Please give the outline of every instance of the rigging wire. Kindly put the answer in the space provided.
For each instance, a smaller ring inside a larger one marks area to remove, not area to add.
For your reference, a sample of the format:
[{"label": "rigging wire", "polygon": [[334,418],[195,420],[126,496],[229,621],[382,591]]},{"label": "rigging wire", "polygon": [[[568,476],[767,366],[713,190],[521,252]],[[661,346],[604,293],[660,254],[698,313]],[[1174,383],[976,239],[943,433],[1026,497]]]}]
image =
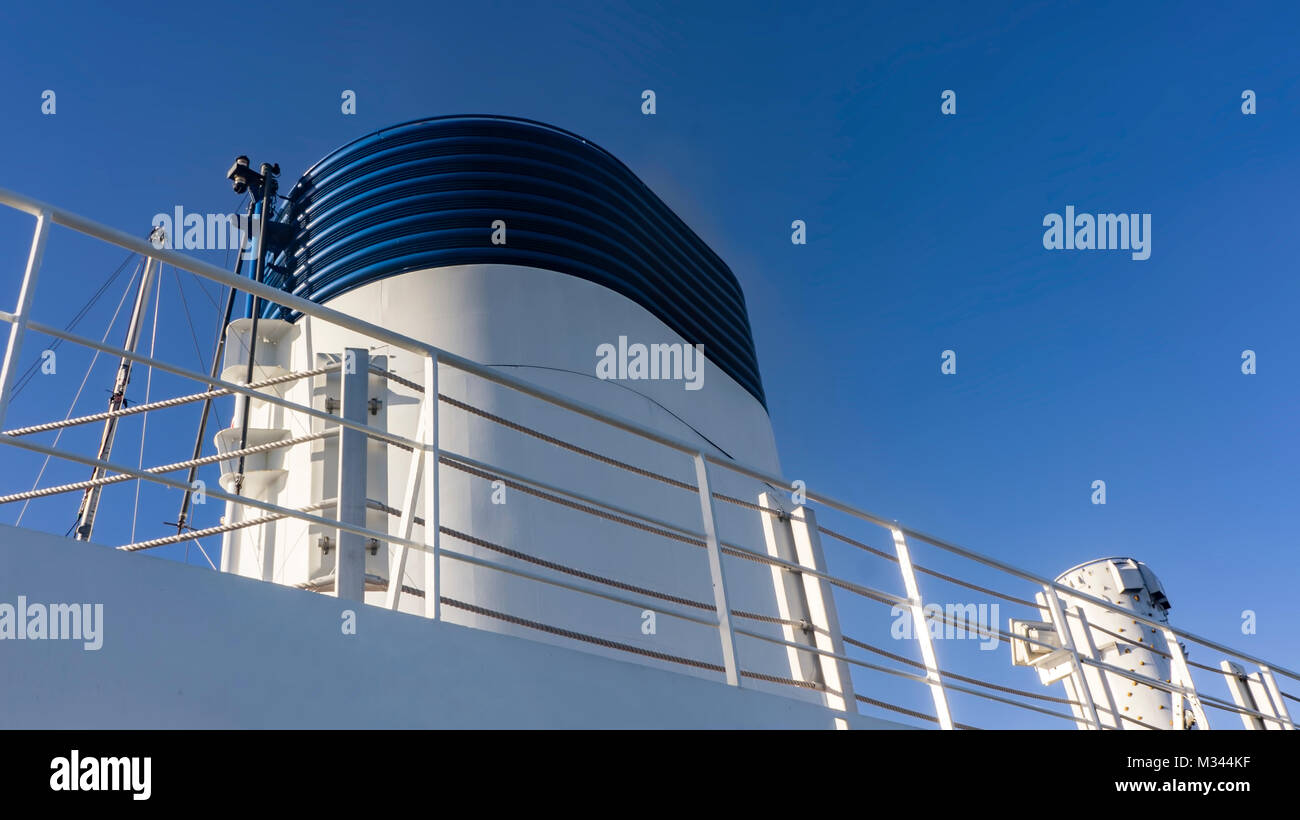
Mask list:
[{"label": "rigging wire", "polygon": [[[141,269],[139,264],[129,280],[117,307],[101,340],[101,345],[107,342],[123,306]],[[101,352],[96,349],[65,417],[65,421],[71,418]],[[31,489],[35,490],[49,465],[52,456],[47,454]],[[20,526],[31,499],[23,504],[14,526]],[[59,430],[54,439],[52,446],[57,448],[60,439],[65,428]]]},{"label": "rigging wire", "polygon": [[[97,290],[74,316],[65,327],[65,331],[72,331],[89,312],[126,267],[137,254],[129,253],[119,266]],[[15,399],[34,377],[43,360],[39,356],[16,381],[11,396]],[[63,339],[54,339],[48,349],[57,350],[62,343]]]},{"label": "rigging wire", "polygon": [[[173,274],[176,281],[186,319],[188,324],[193,343],[201,366],[206,360],[201,350],[192,316],[184,290],[183,282],[177,269],[173,266]],[[213,411],[216,416],[218,427],[224,427],[219,411],[214,406]]]},{"label": "rigging wire", "polygon": [[202,277],[195,276],[194,279],[199,288],[216,311],[220,312],[221,309],[217,301],[207,289],[206,285]]}]

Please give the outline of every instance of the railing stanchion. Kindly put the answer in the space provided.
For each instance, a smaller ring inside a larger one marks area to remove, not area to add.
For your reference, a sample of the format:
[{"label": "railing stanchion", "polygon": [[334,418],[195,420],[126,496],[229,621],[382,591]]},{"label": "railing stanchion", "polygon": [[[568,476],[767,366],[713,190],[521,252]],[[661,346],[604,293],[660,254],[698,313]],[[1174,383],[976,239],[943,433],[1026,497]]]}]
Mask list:
[{"label": "railing stanchion", "polygon": [[[367,524],[366,484],[368,440],[365,434],[353,428],[342,427],[338,437],[338,477],[335,513],[338,521],[362,527]],[[341,599],[364,602],[367,549],[365,539],[353,532],[338,529],[335,573],[335,595]],[[345,349],[340,384],[340,417],[363,424],[368,416],[369,350],[357,347]]]},{"label": "railing stanchion", "polygon": [[936,716],[942,729],[951,731],[954,727],[939,669],[935,649],[924,614],[924,606],[910,556],[910,552],[901,530],[895,527],[891,529],[908,600],[914,633],[919,641],[927,678],[936,710]]},{"label": "railing stanchion", "polygon": [[1093,729],[1101,730],[1102,728],[1088,682],[1068,624],[1054,586],[1045,583],[1042,588],[1050,619],[1060,641],[1062,648],[1068,652],[1071,660],[1071,677],[1077,690],[1077,697],[1084,707],[1084,717]]},{"label": "railing stanchion", "polygon": [[425,517],[424,542],[427,548],[425,554],[425,616],[437,620],[440,616],[440,590],[441,586],[440,545],[439,475],[439,434],[438,413],[439,407],[438,356],[436,352],[424,357],[424,380],[425,400],[421,409],[425,438],[420,440],[425,451],[423,484]]},{"label": "railing stanchion", "polygon": [[43,211],[38,215],[34,234],[21,286],[18,304],[11,324],[9,337],[0,373],[0,429],[3,429],[11,394],[15,370],[19,363],[22,344],[29,320],[30,312],[52,216],[48,211]]},{"label": "railing stanchion", "polygon": [[1289,711],[1281,694],[1272,671],[1267,665],[1258,665],[1260,679],[1263,684],[1271,702],[1274,712],[1278,717],[1280,723],[1286,730],[1295,730],[1295,725],[1290,716]]},{"label": "railing stanchion", "polygon": [[[401,515],[396,532],[403,538],[409,540],[413,531],[416,507],[426,453],[424,443],[427,439],[425,404],[430,400],[427,395],[422,399],[417,411],[419,415],[415,437],[418,446],[412,450],[405,487],[402,497]],[[404,544],[389,544],[389,557],[388,584],[385,603],[386,608],[396,610],[399,606],[409,551],[409,547]]]},{"label": "railing stanchion", "polygon": [[[1162,630],[1171,658],[1172,674],[1172,683],[1184,688],[1185,692],[1174,693],[1175,705],[1180,707],[1184,696],[1190,702],[1200,729],[1208,730],[1210,725],[1198,694],[1176,634],[1172,629],[1166,628]],[[1177,714],[1181,708],[1175,710],[1177,722]],[[1184,727],[1175,725],[1176,730]]]},{"label": "railing stanchion", "polygon": [[[846,654],[831,584],[810,574],[800,574],[808,617],[814,629],[810,639],[819,649],[842,656]],[[821,542],[814,511],[808,506],[798,506],[789,515],[789,524],[798,563],[814,571],[829,572]],[[818,658],[824,684],[832,691],[827,693],[828,705],[840,711],[857,714],[856,700],[849,665],[821,654]]]},{"label": "railing stanchion", "polygon": [[735,639],[724,578],[723,567],[707,461],[702,453],[697,452],[694,457],[698,489],[702,514],[714,600],[718,622],[726,680],[729,685],[740,686],[735,646]]},{"label": "railing stanchion", "polygon": [[[1107,672],[1097,668],[1084,665],[1083,672],[1086,681],[1091,676],[1096,680],[1100,689],[1105,695],[1109,711],[1112,727],[1117,729],[1122,728],[1119,708],[1114,696],[1113,690],[1110,684]],[[1070,613],[1079,619],[1081,628],[1079,633],[1081,638],[1080,645],[1086,657],[1092,660],[1102,660],[1101,656],[1093,639],[1091,626],[1082,607],[1075,604]]]}]

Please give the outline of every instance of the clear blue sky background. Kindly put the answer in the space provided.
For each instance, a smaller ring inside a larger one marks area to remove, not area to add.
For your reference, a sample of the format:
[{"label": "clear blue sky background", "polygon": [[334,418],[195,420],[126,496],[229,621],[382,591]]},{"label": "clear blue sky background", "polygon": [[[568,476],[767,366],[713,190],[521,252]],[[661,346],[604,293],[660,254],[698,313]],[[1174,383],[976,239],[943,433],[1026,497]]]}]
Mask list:
[{"label": "clear blue sky background", "polygon": [[[230,212],[240,207],[223,176],[235,154],[280,162],[286,187],[318,158],[353,138],[395,122],[444,113],[501,113],[547,121],[581,134],[616,154],[723,256],[743,284],[785,472],[879,513],[1050,576],[1086,559],[1121,553],[1148,561],[1167,585],[1177,625],[1300,667],[1295,600],[1298,569],[1296,304],[1294,187],[1300,168],[1300,72],[1296,63],[1299,11],[1286,2],[1211,10],[1199,4],[1068,3],[911,5],[719,3],[400,3],[133,4],[125,15],[90,4],[9,4],[0,51],[0,184],[142,235],[158,211]],[[1152,213],[1152,258],[1133,262],[1126,253],[1044,251],[1042,217],[1065,209]],[[38,301],[39,318],[62,325],[122,258],[76,244],[52,254]],[[8,424],[64,415],[86,363],[70,352],[59,385],[28,389]],[[0,282],[14,300],[31,219],[0,213]],[[33,505],[24,524],[62,532],[73,521],[75,495]],[[0,454],[8,490],[28,487],[40,460],[11,450]],[[205,360],[216,321],[213,302],[187,284]],[[101,359],[77,412],[101,409],[113,366]],[[190,435],[188,421],[144,463],[180,458]],[[183,316],[162,316],[158,337],[192,348]],[[80,330],[97,336],[122,289],[117,286]],[[124,423],[118,456],[135,461],[136,422]],[[103,524],[105,542],[126,540],[130,517]],[[177,493],[146,488],[144,498],[173,512]],[[941,350],[958,351],[958,375],[940,375]],[[836,549],[844,573],[879,571]],[[790,244],[791,220],[807,220],[808,245]],[[940,116],[942,90],[957,91],[957,116]],[[340,114],[341,90],[357,91],[357,116]],[[80,468],[51,469],[43,483],[82,478]],[[1241,115],[1242,89],[1258,93],[1258,115]],[[1240,373],[1244,348],[1258,351],[1258,375]],[[40,115],[42,90],[57,91],[57,115]],[[1258,613],[1258,635],[1241,635],[1241,612]],[[1107,481],[1108,504],[1089,503],[1094,479]],[[641,115],[641,93],[657,92],[657,115]],[[166,532],[152,517],[138,524],[140,538]],[[174,305],[176,280],[167,275],[163,299]],[[209,504],[199,521],[211,524],[221,510]]]}]

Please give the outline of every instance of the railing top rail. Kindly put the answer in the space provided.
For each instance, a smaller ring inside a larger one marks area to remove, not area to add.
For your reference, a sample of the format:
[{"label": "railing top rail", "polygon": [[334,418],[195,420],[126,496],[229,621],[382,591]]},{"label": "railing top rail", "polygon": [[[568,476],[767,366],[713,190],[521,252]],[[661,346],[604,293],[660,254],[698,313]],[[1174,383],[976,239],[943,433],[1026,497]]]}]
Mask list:
[{"label": "railing top rail", "polygon": [[[775,486],[786,487],[790,484],[782,477],[744,463],[704,452],[704,445],[659,432],[477,362],[312,301],[232,273],[177,251],[157,248],[148,241],[21,194],[0,187],[0,203],[36,217],[47,214],[54,223],[267,300],[411,352],[435,357],[437,361],[692,456],[698,454],[717,466]],[[809,488],[805,492],[809,500],[888,529],[896,529],[907,536],[1000,571],[1131,617],[1154,628],[1171,629],[1179,636],[1215,650],[1263,666],[1300,682],[1300,673],[1263,660],[1204,637],[1142,617],[1095,596],[1058,584],[1055,580],[899,524]],[[0,317],[13,322],[12,313]]]},{"label": "railing top rail", "polygon": [[38,217],[47,212],[54,223],[124,248],[220,283],[362,333],[395,346],[415,352],[432,352],[431,346],[401,334],[244,277],[238,277],[218,267],[170,249],[154,247],[150,242],[62,209],[0,187],[0,203]]},{"label": "railing top rail", "polygon": [[[1260,665],[1264,665],[1300,682],[1300,674],[1285,667],[1275,665],[1197,634],[1146,618],[1137,613],[1122,609],[1103,599],[1058,583],[1054,580],[1014,565],[959,546],[923,532],[873,514],[808,487],[804,491],[808,500],[888,529],[896,529],[907,536],[1037,585],[1049,587],[1063,593],[1135,619],[1139,622],[1158,629],[1171,629],[1179,636],[1220,652]],[[780,486],[790,486],[783,478],[740,463],[706,455],[709,461],[719,466],[761,481]]]}]

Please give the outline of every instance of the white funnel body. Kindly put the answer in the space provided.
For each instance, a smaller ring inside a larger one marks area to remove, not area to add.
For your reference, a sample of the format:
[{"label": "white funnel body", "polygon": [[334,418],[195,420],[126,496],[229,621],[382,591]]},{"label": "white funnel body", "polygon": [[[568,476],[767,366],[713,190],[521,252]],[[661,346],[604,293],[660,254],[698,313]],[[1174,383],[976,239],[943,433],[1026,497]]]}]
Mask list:
[{"label": "white funnel body", "polygon": [[[633,301],[596,284],[552,271],[507,265],[467,265],[406,273],[364,285],[329,301],[327,306],[391,328],[648,427],[780,474],[770,421],[760,402],[704,357],[701,387],[692,391],[683,380],[604,380],[596,376],[598,345],[628,343],[685,343],[664,323]],[[442,548],[539,573],[546,570],[449,534],[449,530],[591,573],[710,604],[713,594],[705,549],[577,511],[453,468],[444,461],[439,471]],[[492,611],[657,652],[721,665],[719,630],[443,557],[440,595]],[[627,472],[537,439],[443,400],[438,418],[440,448],[701,532],[701,506],[696,492]],[[601,454],[695,486],[692,458],[443,365],[439,371],[439,393],[455,401]],[[224,569],[241,575],[328,591],[337,552],[337,529],[290,519],[226,534]],[[247,459],[244,494],[296,509],[329,501],[336,495],[338,436]],[[311,318],[296,321],[260,320],[256,378],[308,370],[336,361],[346,348],[372,348],[370,340]],[[415,438],[420,395],[400,383],[371,374],[367,425]],[[366,498],[399,509],[405,494],[410,453],[372,438],[367,446]],[[771,569],[764,564],[727,558],[726,581],[731,610],[771,613],[778,610]],[[324,423],[255,399],[248,443],[299,437],[324,428]],[[760,512],[719,501],[715,505],[720,539],[763,553],[765,540]],[[337,414],[338,371],[278,387],[280,396]],[[788,677],[792,674],[785,647],[745,638],[739,645],[740,668]],[[444,605],[445,620],[540,640],[567,640],[517,623]],[[788,491],[715,469],[713,491],[756,504],[764,492],[789,501]],[[409,352],[373,347],[369,364],[422,384],[424,361]],[[387,544],[366,558],[366,604],[384,605],[391,556]],[[226,378],[244,380],[247,319],[233,323]],[[422,591],[426,586],[424,556],[413,552],[404,566],[403,584]],[[400,518],[373,507],[365,512],[367,528],[396,534]],[[404,593],[401,610],[425,615],[423,599]],[[238,429],[216,437],[224,453],[238,447]],[[785,695],[820,700],[819,692],[781,686]],[[742,626],[782,637],[781,627],[748,621]],[[584,648],[629,660],[628,653],[587,643]],[[697,668],[667,662],[672,671],[712,675]],[[315,513],[332,519],[329,506]],[[637,661],[665,664],[646,655]],[[263,514],[246,507],[246,518]]]}]

